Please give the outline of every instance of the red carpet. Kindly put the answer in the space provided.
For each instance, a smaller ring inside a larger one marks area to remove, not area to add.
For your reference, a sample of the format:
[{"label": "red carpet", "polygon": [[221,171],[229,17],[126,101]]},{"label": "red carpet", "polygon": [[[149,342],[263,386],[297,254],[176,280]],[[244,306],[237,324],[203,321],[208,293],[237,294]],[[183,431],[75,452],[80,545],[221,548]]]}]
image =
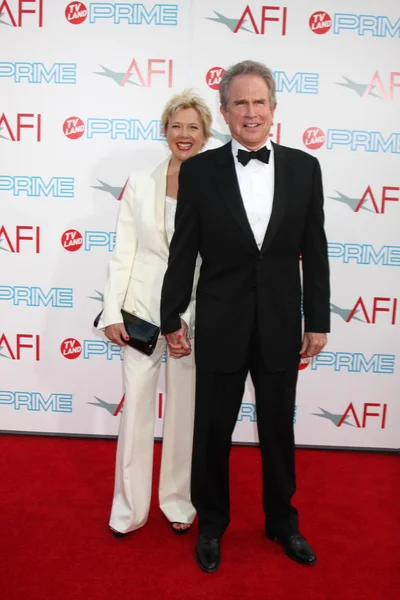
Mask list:
[{"label": "red carpet", "polygon": [[[183,537],[174,536],[157,506],[157,496],[154,492],[150,520],[144,528],[124,539],[114,539],[107,528],[112,489],[115,441],[15,436],[2,435],[0,439],[1,462],[0,531],[1,556],[0,565],[0,596],[2,600],[101,600],[106,599],[153,600],[195,600],[199,599],[254,600],[396,600],[400,591],[399,456],[327,451],[298,450],[297,467],[299,487],[295,502],[301,513],[301,530],[314,545],[319,561],[316,567],[304,567],[294,563],[284,555],[279,546],[264,537],[260,490],[260,462],[257,448],[235,447],[232,453],[232,523],[222,543],[223,564],[216,574],[202,574],[193,560],[193,547],[196,537],[195,529]],[[160,444],[156,444],[156,480],[158,476]]]}]

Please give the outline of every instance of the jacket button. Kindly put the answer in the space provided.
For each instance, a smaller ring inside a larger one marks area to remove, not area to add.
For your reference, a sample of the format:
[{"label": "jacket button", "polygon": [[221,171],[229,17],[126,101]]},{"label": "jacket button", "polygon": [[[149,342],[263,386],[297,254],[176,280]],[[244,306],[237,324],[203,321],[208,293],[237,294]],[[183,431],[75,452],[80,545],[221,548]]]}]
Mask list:
[{"label": "jacket button", "polygon": [[263,258],[263,256],[261,255],[258,256],[258,261],[261,261]]},{"label": "jacket button", "polygon": [[254,284],[251,288],[252,291],[255,291],[256,290],[256,286]]}]

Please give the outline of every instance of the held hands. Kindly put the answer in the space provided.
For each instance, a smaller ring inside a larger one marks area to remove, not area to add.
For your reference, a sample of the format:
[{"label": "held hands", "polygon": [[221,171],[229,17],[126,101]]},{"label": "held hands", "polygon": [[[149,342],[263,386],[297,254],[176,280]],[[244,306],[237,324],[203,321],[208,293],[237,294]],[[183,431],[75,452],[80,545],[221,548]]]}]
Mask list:
[{"label": "held hands", "polygon": [[107,326],[104,330],[104,335],[111,341],[116,344],[120,346],[126,346],[126,343],[122,340],[129,340],[129,337],[127,333],[123,323],[117,323]]},{"label": "held hands", "polygon": [[315,356],[320,353],[327,343],[327,335],[324,333],[317,333],[305,332],[303,341],[302,346],[300,351],[300,355],[305,358]]},{"label": "held hands", "polygon": [[175,358],[179,358],[190,355],[191,351],[191,345],[189,340],[187,336],[188,329],[187,325],[185,321],[181,319],[181,327],[180,329],[165,336],[169,349],[171,357]]}]

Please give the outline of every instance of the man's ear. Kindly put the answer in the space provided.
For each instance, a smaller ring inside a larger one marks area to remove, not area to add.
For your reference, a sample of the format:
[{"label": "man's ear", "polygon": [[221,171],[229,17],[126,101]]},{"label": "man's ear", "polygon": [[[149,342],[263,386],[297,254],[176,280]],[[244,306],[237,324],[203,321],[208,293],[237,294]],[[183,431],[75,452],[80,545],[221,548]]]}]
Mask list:
[{"label": "man's ear", "polygon": [[228,111],[224,108],[221,105],[220,107],[220,111],[224,119],[226,124],[228,124]]}]

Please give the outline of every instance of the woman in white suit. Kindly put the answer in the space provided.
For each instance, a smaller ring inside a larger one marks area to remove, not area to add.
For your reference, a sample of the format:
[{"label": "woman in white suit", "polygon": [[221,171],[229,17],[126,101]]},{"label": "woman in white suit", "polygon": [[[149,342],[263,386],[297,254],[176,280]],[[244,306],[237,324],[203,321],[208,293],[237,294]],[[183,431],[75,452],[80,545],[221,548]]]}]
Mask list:
[{"label": "woman in white suit", "polygon": [[[114,494],[109,527],[115,536],[122,536],[143,526],[147,522],[151,496],[156,395],[158,378],[166,344],[164,336],[159,338],[155,351],[150,357],[125,344],[124,340],[128,339],[121,314],[122,308],[156,324],[160,324],[160,300],[163,278],[167,267],[170,241],[173,235],[179,170],[183,161],[199,152],[211,135],[211,113],[202,99],[187,90],[168,101],[161,119],[164,134],[171,153],[168,159],[155,168],[132,174],[129,178],[121,202],[116,231],[116,246],[108,268],[108,277],[104,297],[104,308],[99,325],[110,340],[124,347],[124,373],[125,397],[118,438]],[[190,478],[194,409],[195,375],[193,352],[187,355],[187,340],[194,335],[194,295],[186,312],[182,316],[182,346],[171,348],[167,359],[167,398],[164,422],[159,494],[160,507],[170,522],[174,533],[185,533],[195,518],[195,511],[190,500]],[[194,289],[197,283],[198,273],[195,274]]]}]

